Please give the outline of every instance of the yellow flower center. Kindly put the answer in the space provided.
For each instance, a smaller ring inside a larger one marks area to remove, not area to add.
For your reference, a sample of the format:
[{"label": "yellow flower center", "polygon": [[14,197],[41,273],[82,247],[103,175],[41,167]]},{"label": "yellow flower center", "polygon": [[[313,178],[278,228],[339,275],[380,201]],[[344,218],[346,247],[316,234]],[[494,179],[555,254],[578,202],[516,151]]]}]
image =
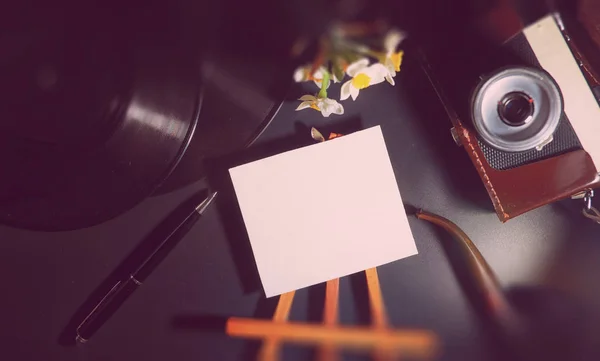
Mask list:
[{"label": "yellow flower center", "polygon": [[311,108],[315,110],[320,111],[320,108],[315,104],[317,103],[314,103],[310,105]]},{"label": "yellow flower center", "polygon": [[371,81],[370,77],[363,73],[359,73],[359,74],[355,76],[352,80],[352,84],[355,88],[359,89],[363,89],[369,86]]},{"label": "yellow flower center", "polygon": [[403,55],[403,51],[399,51],[398,53],[394,53],[391,55],[391,59],[394,66],[394,70],[397,72],[401,71],[400,70],[400,66],[402,62]]}]

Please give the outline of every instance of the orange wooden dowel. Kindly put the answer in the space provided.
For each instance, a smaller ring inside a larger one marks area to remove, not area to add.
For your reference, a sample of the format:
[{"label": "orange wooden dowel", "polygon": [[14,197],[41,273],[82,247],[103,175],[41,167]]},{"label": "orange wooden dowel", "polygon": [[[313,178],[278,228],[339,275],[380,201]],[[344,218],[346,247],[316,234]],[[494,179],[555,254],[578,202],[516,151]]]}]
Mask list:
[{"label": "orange wooden dowel", "polygon": [[[281,340],[276,336],[265,339],[259,351],[258,356],[258,361],[277,361],[279,354]],[[291,291],[280,296],[273,318],[273,322],[285,322],[288,320],[291,307],[293,303],[293,299],[295,295],[295,291]]]},{"label": "orange wooden dowel", "polygon": [[[376,268],[366,269],[365,273],[367,282],[372,322],[372,327],[376,329],[384,329],[388,327],[388,318],[381,290],[377,269]],[[397,355],[384,350],[376,349],[373,352],[373,357],[375,361],[390,361],[396,358]]]},{"label": "orange wooden dowel", "polygon": [[373,326],[380,329],[388,327],[388,319],[386,309],[384,304],[379,280],[377,270],[376,268],[372,268],[365,271],[369,295],[369,299],[372,322]]},{"label": "orange wooden dowel", "polygon": [[434,354],[437,347],[437,337],[433,332],[426,330],[408,330],[376,329],[360,327],[344,326],[338,326],[324,327],[320,324],[293,323],[295,322],[280,323],[264,320],[240,318],[230,318],[227,323],[226,331],[229,336],[260,339],[277,337],[281,341],[313,345],[331,344],[340,347],[344,347],[352,349],[371,349],[376,347],[388,350],[399,350],[401,354],[419,357],[429,357]]},{"label": "orange wooden dowel", "polygon": [[333,345],[329,344],[325,344],[319,348],[319,353],[318,360],[321,361],[334,361],[339,360],[339,351],[337,347]]},{"label": "orange wooden dowel", "polygon": [[279,356],[280,346],[280,342],[278,338],[272,338],[265,340],[261,346],[260,350],[258,354],[257,360],[262,361],[277,361]]},{"label": "orange wooden dowel", "polygon": [[[323,323],[325,327],[335,326],[338,322],[339,294],[339,279],[334,279],[326,282],[326,290],[324,307],[323,318]],[[319,350],[319,354],[318,359],[321,361],[338,361],[338,348],[331,344],[323,344]]]},{"label": "orange wooden dowel", "polygon": [[284,322],[288,320],[290,311],[292,306],[294,297],[295,295],[295,291],[290,291],[292,292],[285,293],[280,296],[273,318],[273,322]]},{"label": "orange wooden dowel", "polygon": [[326,285],[326,289],[324,309],[324,322],[325,326],[337,324],[338,320],[339,291],[339,279],[335,279],[327,282]]}]

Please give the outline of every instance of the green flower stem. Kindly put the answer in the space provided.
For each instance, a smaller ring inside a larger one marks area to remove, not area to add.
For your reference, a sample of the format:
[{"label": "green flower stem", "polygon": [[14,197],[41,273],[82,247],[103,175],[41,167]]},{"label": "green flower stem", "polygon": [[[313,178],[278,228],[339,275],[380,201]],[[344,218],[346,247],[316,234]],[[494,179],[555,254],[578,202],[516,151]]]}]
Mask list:
[{"label": "green flower stem", "polygon": [[318,97],[321,98],[327,98],[327,89],[330,83],[330,74],[328,71],[324,71],[321,88],[318,94]]}]

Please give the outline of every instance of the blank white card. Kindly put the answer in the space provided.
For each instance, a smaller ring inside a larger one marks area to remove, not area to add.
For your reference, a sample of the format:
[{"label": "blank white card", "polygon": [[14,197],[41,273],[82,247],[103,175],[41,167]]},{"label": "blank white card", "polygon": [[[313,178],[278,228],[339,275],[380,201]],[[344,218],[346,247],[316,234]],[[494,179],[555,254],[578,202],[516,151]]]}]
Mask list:
[{"label": "blank white card", "polygon": [[375,127],[317,144],[287,152],[230,169],[230,173],[251,244],[260,277],[266,296],[270,297],[348,275],[416,254],[417,250],[408,222],[380,127]]}]

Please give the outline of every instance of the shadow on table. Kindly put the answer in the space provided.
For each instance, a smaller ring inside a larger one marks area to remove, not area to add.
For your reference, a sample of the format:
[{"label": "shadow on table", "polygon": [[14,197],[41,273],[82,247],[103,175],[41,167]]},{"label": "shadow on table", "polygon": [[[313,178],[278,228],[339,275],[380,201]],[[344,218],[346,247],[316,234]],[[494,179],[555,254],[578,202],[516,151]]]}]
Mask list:
[{"label": "shadow on table", "polygon": [[[203,190],[193,195],[185,201],[173,211],[140,242],[134,249],[117,267],[89,296],[84,302],[75,312],[59,336],[57,342],[63,346],[71,346],[75,345],[76,330],[79,325],[94,308],[109,292],[118,282],[125,279],[137,269],[150,255],[154,253],[161,244],[198,204],[208,196],[208,190]],[[160,252],[169,252],[178,244],[178,240],[165,246]],[[118,308],[115,313],[114,317],[118,317]]]},{"label": "shadow on table", "polygon": [[[227,319],[235,315],[226,316],[216,315],[201,314],[197,315],[177,315],[172,318],[171,326],[174,330],[182,332],[207,333],[220,333],[227,337],[226,333]],[[252,317],[258,319],[271,319],[275,311],[279,297],[273,297],[271,298],[261,298],[258,303],[256,310]],[[262,343],[260,340],[255,340],[245,339],[246,343],[240,359],[245,360],[255,360]]]},{"label": "shadow on table", "polygon": [[446,177],[452,187],[450,190],[479,208],[493,212],[493,207],[484,186],[468,156],[464,149],[458,146],[454,141],[451,134],[452,123],[421,65],[419,57],[419,49],[412,47],[406,52],[410,51],[413,56],[407,56],[402,66],[402,74],[400,78],[399,89],[407,89],[403,93],[415,111],[416,118],[414,122],[419,127],[427,144],[434,152],[436,162],[431,166],[442,167]]},{"label": "shadow on table", "polygon": [[[575,246],[570,241],[566,252],[570,253],[576,248],[580,248],[577,259],[559,256],[549,267],[546,276],[549,282],[508,288],[502,290],[517,319],[507,319],[502,311],[497,311],[486,292],[476,285],[475,276],[468,266],[469,262],[464,251],[456,240],[436,226],[435,231],[454,274],[479,321],[479,327],[483,333],[494,358],[498,360],[579,360],[596,359],[592,355],[600,355],[598,345],[594,338],[598,330],[600,292],[595,291],[597,281],[595,276],[590,274],[590,265],[600,271],[597,260],[600,253],[600,246],[595,238],[592,242]],[[576,219],[572,227],[579,230],[598,226],[581,217],[577,225]],[[596,254],[591,259],[579,253],[584,248],[586,254]],[[406,206],[407,213],[417,212],[414,207]],[[592,293],[596,298],[596,302],[589,303]]]},{"label": "shadow on table", "polygon": [[548,360],[596,360],[600,354],[600,343],[597,338],[600,333],[600,288],[598,288],[598,274],[600,274],[600,225],[584,217],[581,212],[583,205],[582,201],[566,200],[549,206],[568,221],[564,236],[553,252],[553,257],[545,264],[537,287],[520,287],[511,289],[509,294],[519,310],[525,314],[530,323],[534,325],[534,330],[539,336],[534,346]]},{"label": "shadow on table", "polygon": [[[221,333],[226,336],[227,319],[232,316],[211,315],[175,315],[171,322],[171,327],[178,332],[214,333]],[[291,318],[295,312],[290,312],[290,322],[302,322],[318,324],[323,322],[326,287],[326,283],[320,283],[297,292],[308,292],[306,308],[306,318],[300,319]],[[355,302],[356,311],[359,316],[359,324],[371,324],[366,280],[364,272],[360,272],[349,276]],[[270,320],[273,316],[280,297],[260,298],[252,318]],[[260,340],[247,340],[240,359],[247,360],[255,360],[262,344]],[[308,352],[306,359],[312,360],[317,358],[317,348],[308,346],[302,350]],[[286,347],[291,345],[284,344],[281,351],[282,359],[285,359]],[[292,310],[296,309],[297,304],[293,303]],[[293,354],[299,354],[298,349]]]},{"label": "shadow on table", "polygon": [[[215,202],[221,218],[226,223],[225,232],[229,245],[229,249],[235,264],[238,276],[244,293],[250,293],[262,289],[251,247],[229,173],[229,169],[233,167],[302,147],[315,144],[310,134],[310,126],[296,122],[295,126],[296,130],[293,135],[270,142],[258,144],[243,151],[220,157],[206,160],[208,179],[211,189],[220,193]],[[329,123],[323,127],[321,122],[317,126],[326,138],[330,132],[343,133],[351,133],[362,129],[362,123],[360,118],[349,118],[341,121]]]},{"label": "shadow on table", "polygon": [[[477,325],[480,331],[485,335],[484,339],[486,343],[485,350],[491,350],[491,355],[493,360],[516,360],[513,346],[507,338],[505,331],[501,326],[502,322],[498,322],[495,307],[490,305],[489,297],[485,291],[477,283],[481,282],[475,274],[469,269],[469,265],[474,262],[466,252],[459,241],[440,227],[432,225],[436,238],[440,243],[445,256],[460,287],[462,292],[467,300],[477,318]],[[415,206],[405,204],[405,210],[409,216],[416,215],[418,210]]]}]

